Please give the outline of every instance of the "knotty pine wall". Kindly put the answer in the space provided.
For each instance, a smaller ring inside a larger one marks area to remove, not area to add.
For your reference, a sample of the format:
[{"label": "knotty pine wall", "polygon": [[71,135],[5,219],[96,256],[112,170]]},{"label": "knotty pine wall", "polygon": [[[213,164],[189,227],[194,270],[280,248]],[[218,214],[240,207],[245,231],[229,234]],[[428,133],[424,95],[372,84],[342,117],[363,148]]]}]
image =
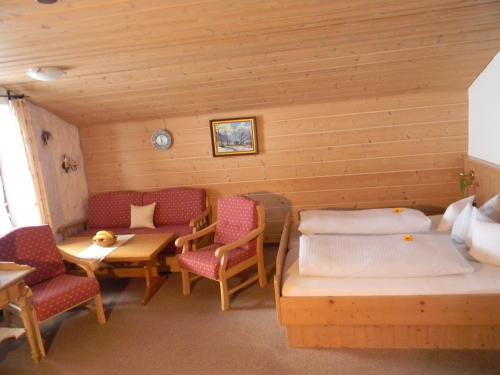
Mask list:
[{"label": "knotty pine wall", "polygon": [[500,166],[478,159],[469,156],[465,160],[465,171],[474,171],[475,177],[470,193],[476,195],[475,203],[480,206],[495,195],[500,193]]},{"label": "knotty pine wall", "polygon": [[[370,99],[252,110],[81,127],[80,131],[90,194],[120,190],[151,190],[175,186],[195,186],[207,189],[212,202],[222,195],[245,194],[265,204],[267,217],[266,241],[278,241],[285,212],[292,209],[296,220],[298,210],[329,207],[350,208],[405,206],[419,207],[430,213],[438,212],[459,197],[456,178],[464,165],[464,155],[467,149],[467,95],[466,90],[458,92],[415,93]],[[228,118],[239,116],[257,116],[260,154],[255,156],[212,158],[209,119]],[[173,134],[174,146],[166,153],[152,149],[150,138],[153,130],[166,127]]]}]

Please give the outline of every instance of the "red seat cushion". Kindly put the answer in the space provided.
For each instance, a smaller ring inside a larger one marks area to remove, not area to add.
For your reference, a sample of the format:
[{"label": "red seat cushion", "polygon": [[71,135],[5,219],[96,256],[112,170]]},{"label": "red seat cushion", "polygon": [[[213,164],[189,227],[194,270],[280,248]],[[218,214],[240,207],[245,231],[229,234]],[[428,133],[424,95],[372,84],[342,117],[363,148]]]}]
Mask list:
[{"label": "red seat cushion", "polygon": [[142,192],[130,192],[124,191],[122,192],[114,192],[97,195],[89,198],[88,211],[88,222],[87,224],[89,228],[99,228],[106,229],[118,227],[129,227],[131,222],[131,204],[141,206],[142,204]]},{"label": "red seat cushion", "polygon": [[[178,263],[181,268],[188,271],[217,281],[219,277],[220,259],[216,257],[214,253],[217,248],[223,246],[223,244],[216,243],[178,256]],[[227,267],[228,269],[256,255],[255,249],[249,248],[245,248],[239,247],[230,252]]]},{"label": "red seat cushion", "polygon": [[14,262],[20,264],[26,264],[35,268],[35,271],[26,276],[25,282],[30,286],[65,272],[64,264],[61,256],[56,246],[52,232],[48,225],[41,225],[39,226],[23,227],[17,228],[0,238],[0,261]]},{"label": "red seat cushion", "polygon": [[156,202],[156,207],[154,215],[154,221],[155,225],[184,224],[189,224],[190,220],[202,213],[206,205],[205,191],[201,189],[171,188],[158,191],[144,193],[143,198],[143,204],[145,205]]},{"label": "red seat cushion", "polygon": [[38,321],[42,321],[79,304],[94,297],[101,292],[96,278],[75,276],[66,274],[62,274],[32,286],[33,296],[33,305],[35,309]]},{"label": "red seat cushion", "polygon": [[[256,209],[257,202],[240,196],[228,197],[219,199],[217,209],[217,224],[214,242],[228,244],[237,241],[253,230],[257,228],[258,224],[258,217]],[[256,240],[242,246],[244,248],[256,248]]]}]

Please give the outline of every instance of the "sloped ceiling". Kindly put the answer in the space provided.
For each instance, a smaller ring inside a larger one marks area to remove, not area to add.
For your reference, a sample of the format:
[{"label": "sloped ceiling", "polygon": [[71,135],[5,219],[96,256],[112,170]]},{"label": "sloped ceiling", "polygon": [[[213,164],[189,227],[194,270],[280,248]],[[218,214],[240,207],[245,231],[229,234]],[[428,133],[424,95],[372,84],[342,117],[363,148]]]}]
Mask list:
[{"label": "sloped ceiling", "polygon": [[[2,0],[0,4],[0,86],[28,95],[32,101],[78,126],[149,118],[247,109],[256,107],[319,102],[341,99],[384,96],[388,94],[426,90],[466,89],[500,48],[500,1],[436,0],[274,0],[140,0],[65,0],[53,5],[41,5],[29,0]],[[59,66],[67,69],[67,74],[60,81],[49,83],[31,81],[24,73],[33,66]]]}]

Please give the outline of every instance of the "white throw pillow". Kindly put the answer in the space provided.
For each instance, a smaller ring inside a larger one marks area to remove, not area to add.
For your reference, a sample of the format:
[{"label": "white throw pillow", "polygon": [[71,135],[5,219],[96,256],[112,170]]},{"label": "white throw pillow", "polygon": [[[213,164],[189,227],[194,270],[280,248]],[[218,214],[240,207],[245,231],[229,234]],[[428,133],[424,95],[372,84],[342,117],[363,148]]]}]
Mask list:
[{"label": "white throw pillow", "polygon": [[475,196],[473,195],[468,197],[450,204],[447,208],[438,226],[437,231],[448,231],[452,229],[453,224],[458,216],[467,204],[472,204],[474,200]]},{"label": "white throw pillow", "polygon": [[469,224],[467,234],[465,238],[465,243],[469,249],[470,248],[472,247],[472,239],[475,221],[489,222],[493,222],[490,218],[484,215],[480,212],[480,210],[475,207],[472,208],[472,213]]},{"label": "white throw pillow", "polygon": [[155,211],[156,201],[148,205],[140,206],[131,205],[131,221],[130,228],[149,228],[154,229],[155,227],[153,220],[154,212]]},{"label": "white throw pillow", "polygon": [[475,221],[474,225],[472,241],[472,247],[469,254],[482,263],[500,266],[500,223],[491,223],[479,221]]},{"label": "white throw pillow", "polygon": [[473,207],[471,203],[468,203],[462,210],[455,220],[452,226],[451,236],[454,241],[461,243],[465,242],[469,228],[473,211]]},{"label": "white throw pillow", "polygon": [[480,212],[484,215],[488,217],[492,220],[498,223],[500,222],[500,194],[498,194],[492,198],[482,205],[479,209]]}]

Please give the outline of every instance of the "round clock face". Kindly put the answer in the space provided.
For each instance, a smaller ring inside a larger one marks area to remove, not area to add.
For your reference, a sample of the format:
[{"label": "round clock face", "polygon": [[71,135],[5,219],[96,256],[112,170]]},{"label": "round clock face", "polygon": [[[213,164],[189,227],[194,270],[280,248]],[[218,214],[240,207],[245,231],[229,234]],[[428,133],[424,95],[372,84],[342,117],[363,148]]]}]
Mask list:
[{"label": "round clock face", "polygon": [[168,150],[172,145],[172,137],[170,133],[168,131],[164,130],[159,130],[155,132],[154,132],[152,136],[151,141],[155,149],[162,150]]}]

